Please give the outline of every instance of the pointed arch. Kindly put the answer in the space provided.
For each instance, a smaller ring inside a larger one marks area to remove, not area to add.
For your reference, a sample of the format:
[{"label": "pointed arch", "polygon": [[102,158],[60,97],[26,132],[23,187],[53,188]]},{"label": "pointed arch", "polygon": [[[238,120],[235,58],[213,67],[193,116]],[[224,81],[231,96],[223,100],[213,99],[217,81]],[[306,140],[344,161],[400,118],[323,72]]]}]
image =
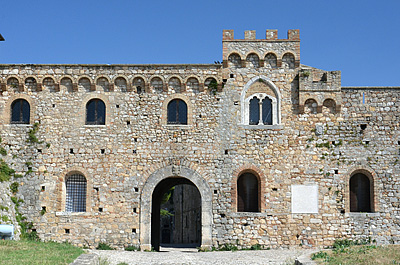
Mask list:
[{"label": "pointed arch", "polygon": [[[271,80],[261,74],[260,76],[254,77],[246,83],[241,93],[241,125],[250,125],[250,100],[256,97],[259,101],[261,105],[259,113],[260,118],[260,122],[251,126],[254,126],[268,128],[268,126],[281,125],[281,95],[279,90],[275,84]],[[261,92],[256,92],[248,96],[248,90],[257,82],[261,82],[267,86],[272,92],[268,94]],[[270,117],[268,118],[272,121],[269,123],[264,123],[264,120],[268,119],[261,117],[262,112],[267,116],[267,112],[262,109],[262,103],[265,98],[268,98],[271,103],[270,109],[271,109]]]}]

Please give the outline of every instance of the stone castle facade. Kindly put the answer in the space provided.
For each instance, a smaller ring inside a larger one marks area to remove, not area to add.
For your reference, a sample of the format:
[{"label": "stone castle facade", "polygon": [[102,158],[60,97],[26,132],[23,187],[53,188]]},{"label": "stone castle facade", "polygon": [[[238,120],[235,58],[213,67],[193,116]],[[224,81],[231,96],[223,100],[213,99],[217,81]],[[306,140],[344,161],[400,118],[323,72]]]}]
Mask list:
[{"label": "stone castle facade", "polygon": [[[287,39],[277,39],[277,30],[266,30],[266,39],[256,39],[254,31],[245,31],[245,39],[235,39],[233,30],[223,30],[223,64],[153,65],[0,65],[0,110],[1,144],[7,152],[1,158],[24,177],[16,180],[19,184],[20,211],[33,225],[42,240],[68,241],[80,246],[95,247],[101,242],[118,247],[137,245],[143,249],[158,248],[160,241],[160,211],[162,195],[173,186],[185,184],[196,188],[201,195],[196,209],[202,214],[182,222],[182,227],[200,226],[201,246],[206,247],[228,243],[246,246],[257,244],[272,248],[284,246],[329,246],[338,238],[375,240],[379,243],[400,243],[399,223],[400,87],[341,87],[341,71],[326,71],[300,64],[300,30],[289,30]],[[0,203],[6,204],[9,183],[0,183],[3,193]],[[0,215],[13,215],[12,209],[2,207]]]}]

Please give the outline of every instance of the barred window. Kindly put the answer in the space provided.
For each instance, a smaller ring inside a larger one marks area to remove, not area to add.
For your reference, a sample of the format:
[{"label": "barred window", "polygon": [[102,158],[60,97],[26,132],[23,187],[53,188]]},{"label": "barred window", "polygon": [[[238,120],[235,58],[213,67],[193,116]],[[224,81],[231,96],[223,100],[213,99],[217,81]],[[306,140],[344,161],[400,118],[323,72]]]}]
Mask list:
[{"label": "barred window", "polygon": [[73,174],[75,175],[70,175],[66,180],[66,211],[69,212],[85,212],[86,210],[86,195],[87,183],[86,179],[83,175],[77,174]]},{"label": "barred window", "polygon": [[18,99],[11,103],[11,123],[18,124],[29,124],[30,118],[30,106],[28,102],[26,100],[22,99]]},{"label": "barred window", "polygon": [[175,99],[170,102],[169,103],[167,108],[168,112],[167,114],[168,118],[167,124],[177,124],[186,125],[187,123],[187,105],[183,100],[179,99]]},{"label": "barred window", "polygon": [[105,125],[105,119],[106,109],[105,105],[103,101],[99,99],[92,99],[87,103],[86,108],[86,124],[89,125]]}]

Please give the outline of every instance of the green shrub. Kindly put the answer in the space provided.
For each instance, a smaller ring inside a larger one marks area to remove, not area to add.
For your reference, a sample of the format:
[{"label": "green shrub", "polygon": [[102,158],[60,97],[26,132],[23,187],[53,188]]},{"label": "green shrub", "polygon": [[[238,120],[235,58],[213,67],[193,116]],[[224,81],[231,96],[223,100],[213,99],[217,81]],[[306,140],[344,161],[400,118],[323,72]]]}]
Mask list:
[{"label": "green shrub", "polygon": [[140,247],[134,246],[135,245],[130,245],[126,247],[125,246],[125,251],[140,251]]},{"label": "green shrub", "polygon": [[10,209],[8,207],[1,205],[0,206],[0,210],[3,211],[7,211]]},{"label": "green shrub", "polygon": [[316,253],[314,253],[312,254],[311,259],[314,260],[319,258],[324,259],[326,259],[328,256],[327,252],[320,251]]},{"label": "green shrub", "polygon": [[33,127],[28,133],[28,137],[27,141],[31,143],[37,143],[39,142],[37,136],[36,138],[36,134],[39,128],[39,123],[34,123]]},{"label": "green shrub", "polygon": [[14,170],[9,167],[7,163],[5,163],[1,158],[0,160],[0,182],[9,181],[11,177],[15,172]]},{"label": "green shrub", "polygon": [[7,151],[2,147],[0,147],[0,153],[1,155],[6,156],[7,155]]},{"label": "green shrub", "polygon": [[102,250],[114,250],[112,247],[105,243],[99,243],[98,247],[95,249]]},{"label": "green shrub", "polygon": [[18,182],[14,182],[10,185],[10,189],[13,194],[16,194],[18,191],[19,184]]}]

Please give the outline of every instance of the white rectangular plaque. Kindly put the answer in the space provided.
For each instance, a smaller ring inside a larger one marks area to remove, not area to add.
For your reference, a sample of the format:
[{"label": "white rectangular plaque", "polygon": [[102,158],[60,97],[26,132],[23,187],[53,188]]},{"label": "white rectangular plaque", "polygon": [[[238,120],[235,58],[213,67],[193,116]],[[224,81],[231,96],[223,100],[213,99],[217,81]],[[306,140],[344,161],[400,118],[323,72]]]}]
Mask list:
[{"label": "white rectangular plaque", "polygon": [[292,213],[318,213],[318,185],[291,185],[291,205]]}]

